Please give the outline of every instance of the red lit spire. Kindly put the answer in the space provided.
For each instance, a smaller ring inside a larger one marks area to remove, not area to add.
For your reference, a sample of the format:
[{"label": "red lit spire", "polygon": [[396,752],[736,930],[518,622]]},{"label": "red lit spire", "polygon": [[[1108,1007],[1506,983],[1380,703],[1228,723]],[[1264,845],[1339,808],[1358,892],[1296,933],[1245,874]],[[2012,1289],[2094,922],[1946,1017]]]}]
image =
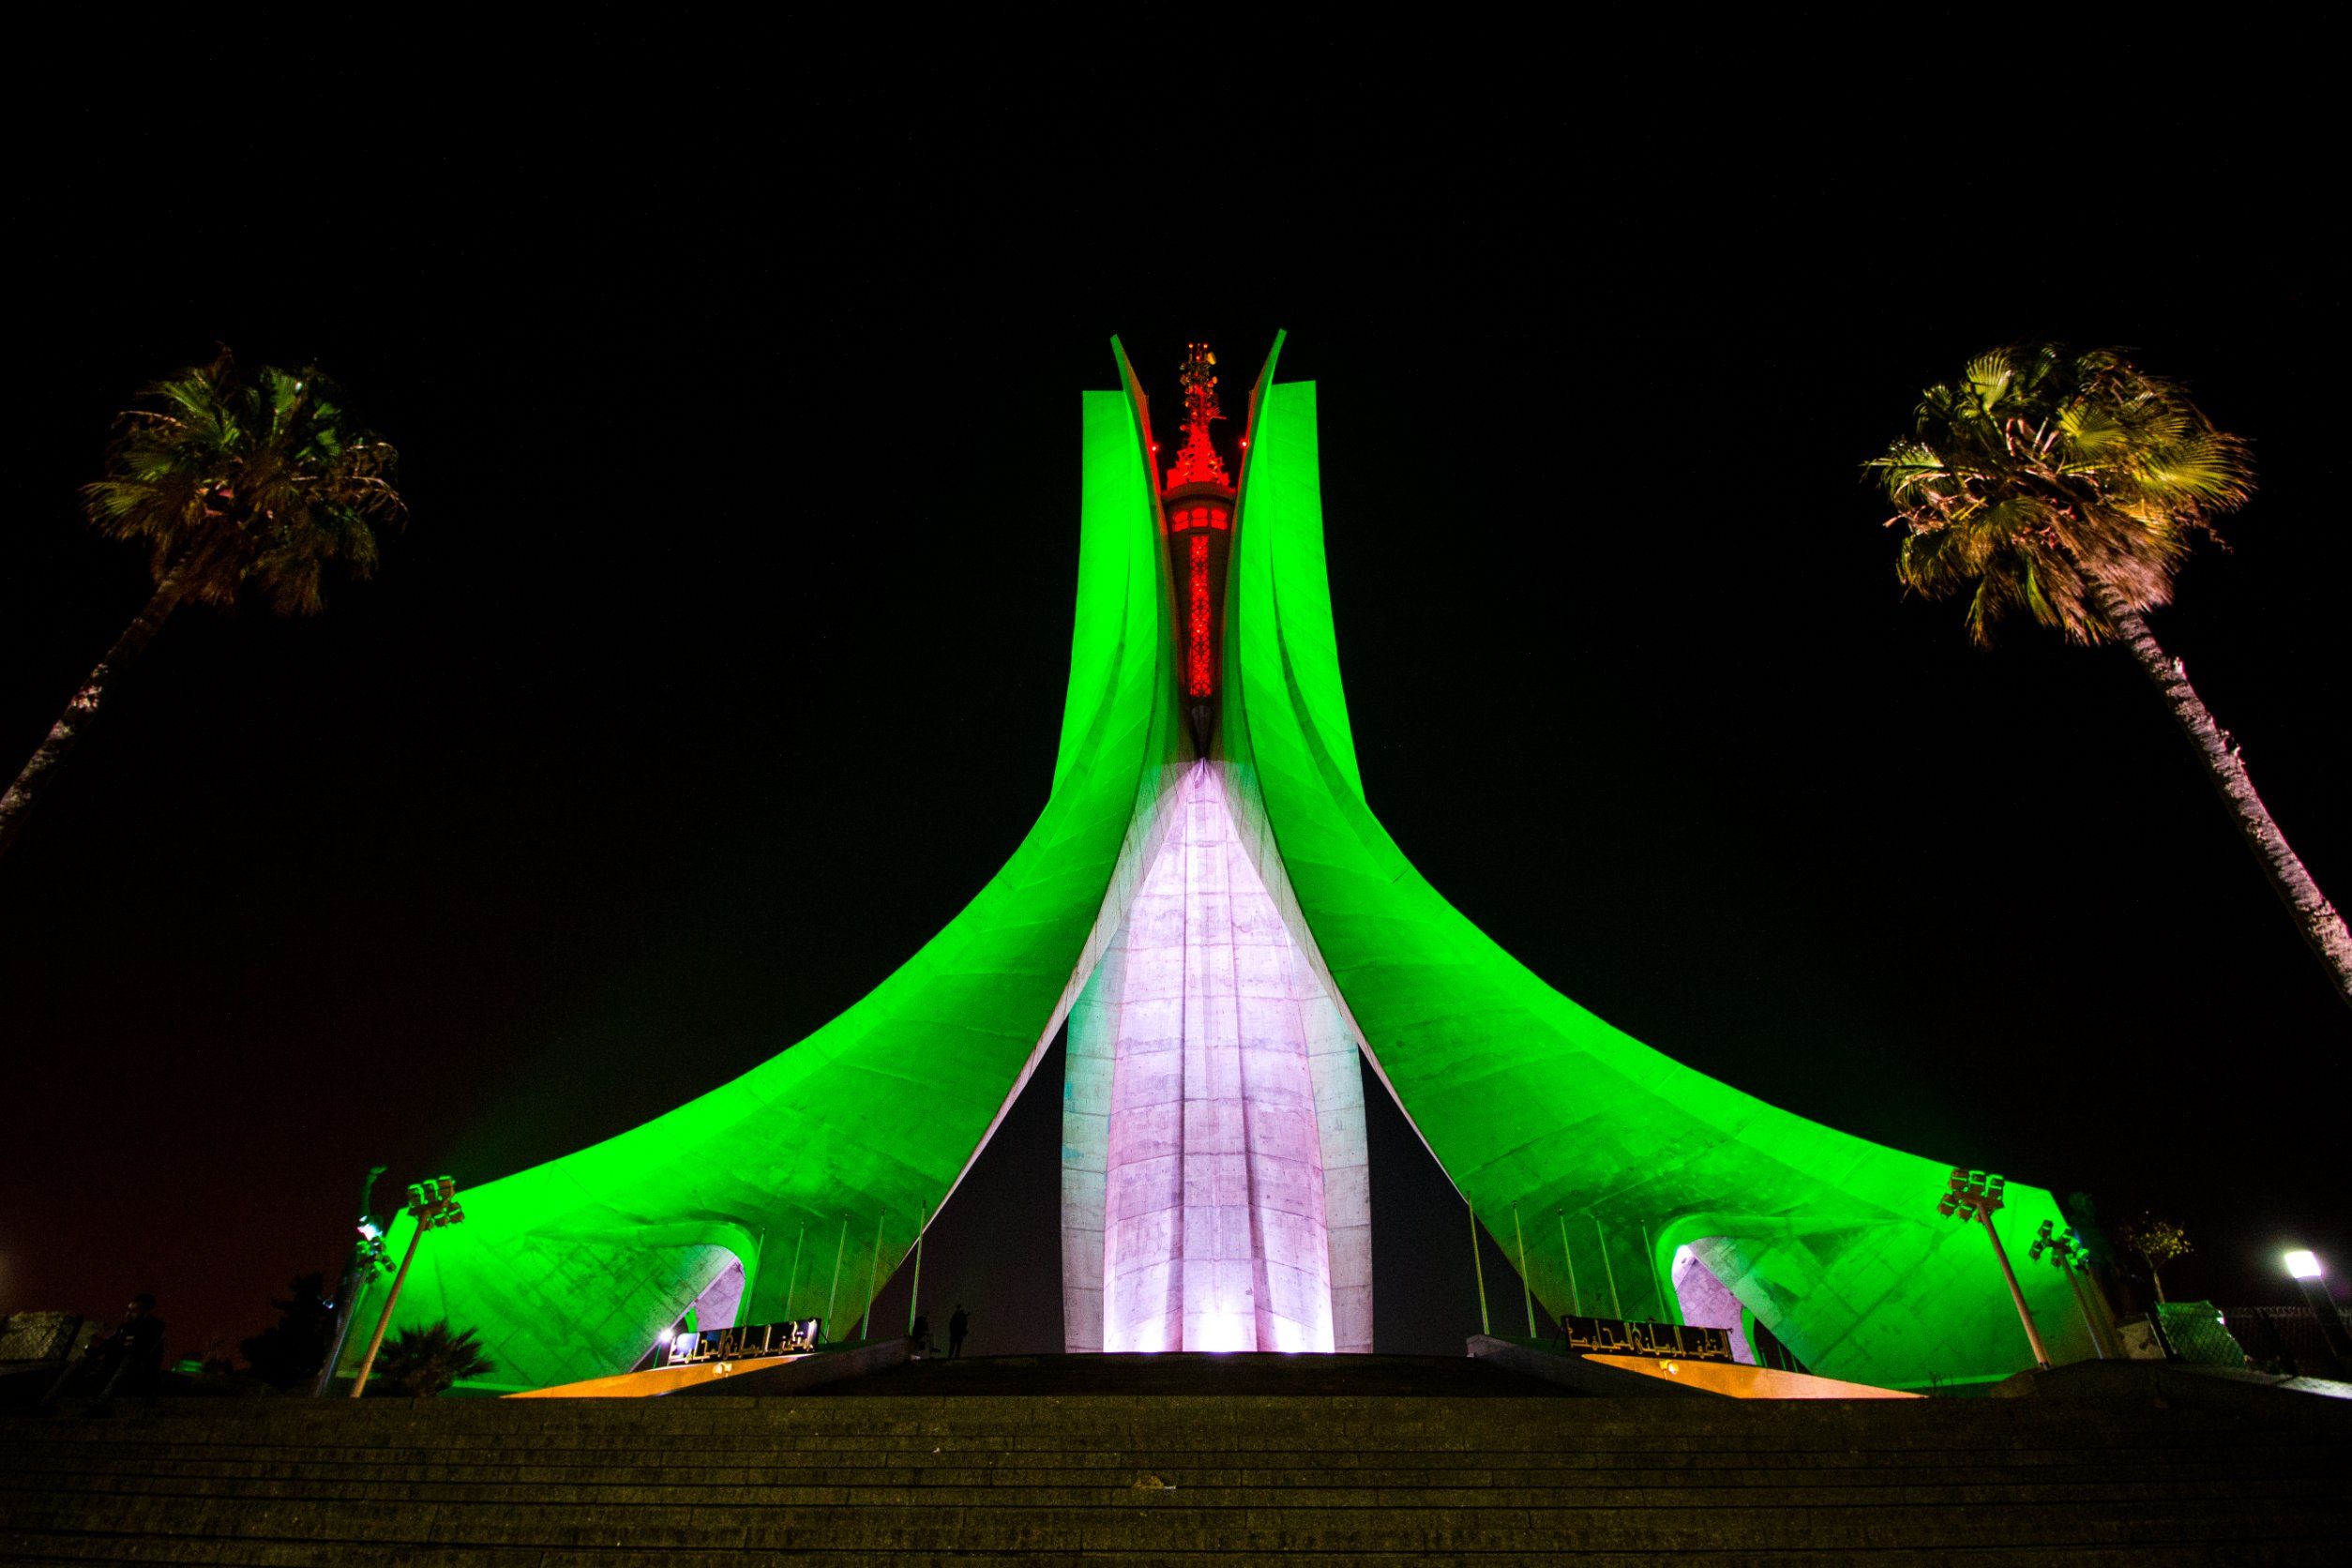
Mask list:
[{"label": "red lit spire", "polygon": [[1181,624],[1182,686],[1198,744],[1205,755],[1214,726],[1217,681],[1218,623],[1235,496],[1233,486],[1211,439],[1210,425],[1223,416],[1216,399],[1215,357],[1206,343],[1190,343],[1179,376],[1184,398],[1184,433],[1181,450],[1167,475],[1163,497]]},{"label": "red lit spire", "polygon": [[1168,490],[1203,482],[1230,489],[1230,480],[1210,439],[1210,423],[1224,418],[1216,399],[1215,356],[1205,343],[1188,344],[1187,358],[1180,373],[1185,406],[1185,431],[1183,445],[1167,477]]}]

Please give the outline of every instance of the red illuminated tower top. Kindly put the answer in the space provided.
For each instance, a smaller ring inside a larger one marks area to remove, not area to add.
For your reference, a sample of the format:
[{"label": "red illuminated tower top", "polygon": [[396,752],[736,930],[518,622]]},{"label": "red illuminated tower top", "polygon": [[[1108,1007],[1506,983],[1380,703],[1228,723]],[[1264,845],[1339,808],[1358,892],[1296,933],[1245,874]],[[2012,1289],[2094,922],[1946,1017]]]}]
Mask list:
[{"label": "red illuminated tower top", "polygon": [[1186,360],[1179,374],[1185,404],[1185,431],[1183,445],[1166,479],[1168,492],[1207,483],[1230,492],[1230,483],[1225,468],[1210,439],[1210,423],[1224,418],[1216,396],[1215,356],[1205,343],[1189,343]]},{"label": "red illuminated tower top", "polygon": [[1204,755],[1214,725],[1219,637],[1224,579],[1235,498],[1234,487],[1210,436],[1210,424],[1223,417],[1216,397],[1215,356],[1205,343],[1190,343],[1179,376],[1184,398],[1184,433],[1182,446],[1165,479],[1163,501],[1183,633],[1182,683],[1196,740]]}]

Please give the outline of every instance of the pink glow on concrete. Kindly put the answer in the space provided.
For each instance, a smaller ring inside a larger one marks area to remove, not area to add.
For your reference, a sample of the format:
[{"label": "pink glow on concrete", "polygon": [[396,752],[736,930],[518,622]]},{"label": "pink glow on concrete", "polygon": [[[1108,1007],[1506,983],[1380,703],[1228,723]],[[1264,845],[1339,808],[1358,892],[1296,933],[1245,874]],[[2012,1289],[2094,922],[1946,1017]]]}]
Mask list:
[{"label": "pink glow on concrete", "polygon": [[[1369,1349],[1368,1191],[1364,1181],[1361,1082],[1352,1038],[1294,944],[1237,839],[1217,763],[1199,762],[1184,779],[1174,822],[1073,1017],[1064,1123],[1066,1341],[1074,1350],[1317,1350]],[[1334,1334],[1334,1220],[1327,1209],[1326,1152],[1339,1156],[1340,1302],[1349,1319],[1345,1344]],[[1101,1191],[1099,1223],[1089,1211],[1094,1190]]]},{"label": "pink glow on concrete", "polygon": [[1743,1334],[1741,1304],[1691,1245],[1678,1247],[1672,1262],[1671,1278],[1685,1325],[1719,1328],[1728,1331],[1734,1361],[1746,1365],[1756,1365],[1756,1357]]}]

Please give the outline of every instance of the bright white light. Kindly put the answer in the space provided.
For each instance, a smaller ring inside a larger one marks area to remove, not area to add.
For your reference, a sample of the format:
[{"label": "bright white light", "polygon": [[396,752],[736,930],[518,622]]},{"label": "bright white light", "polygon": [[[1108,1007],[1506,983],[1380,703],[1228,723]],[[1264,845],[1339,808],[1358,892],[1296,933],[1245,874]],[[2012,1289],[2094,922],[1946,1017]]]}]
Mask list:
[{"label": "bright white light", "polygon": [[656,1343],[657,1347],[666,1347],[672,1343],[674,1338],[674,1330],[665,1329],[657,1335]]},{"label": "bright white light", "polygon": [[1233,1312],[1217,1311],[1208,1315],[1204,1326],[1205,1342],[1198,1349],[1213,1352],[1243,1351],[1252,1349],[1254,1319],[1246,1321]]},{"label": "bright white light", "polygon": [[2298,1279],[2314,1279],[2321,1277],[2323,1271],[2315,1254],[2306,1249],[2299,1249],[2286,1252],[2284,1260],[2286,1268],[2291,1276]]}]

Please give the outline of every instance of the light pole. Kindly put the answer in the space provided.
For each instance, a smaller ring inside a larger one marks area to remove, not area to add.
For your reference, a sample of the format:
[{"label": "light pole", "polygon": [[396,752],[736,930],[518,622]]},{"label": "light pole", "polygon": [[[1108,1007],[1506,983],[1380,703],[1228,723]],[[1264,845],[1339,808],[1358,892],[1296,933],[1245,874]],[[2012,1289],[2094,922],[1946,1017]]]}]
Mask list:
[{"label": "light pole", "polygon": [[2079,1242],[2072,1229],[2062,1235],[2056,1233],[2053,1221],[2044,1219],[2029,1250],[2029,1261],[2038,1261],[2045,1250],[2051,1254],[2053,1261],[2066,1278],[2073,1291],[2095,1353],[2100,1360],[2108,1359],[2107,1349],[2094,1321],[2088,1297],[2089,1284],[2076,1271],[2073,1259],[2079,1247]]},{"label": "light pole", "polygon": [[456,1197],[454,1178],[445,1175],[408,1185],[408,1210],[415,1222],[415,1229],[355,1379],[350,1397],[361,1398],[404,1283],[424,1234],[430,1229],[462,1222],[464,1215]]},{"label": "light pole", "polygon": [[356,1235],[339,1291],[335,1325],[328,1349],[313,1388],[313,1396],[324,1396],[328,1390],[348,1335],[357,1295],[363,1283],[378,1270],[390,1267],[384,1255],[383,1233],[372,1218],[372,1195],[376,1182],[387,1168],[372,1167],[364,1182],[355,1229]]},{"label": "light pole", "polygon": [[1981,1221],[2011,1292],[2039,1369],[2049,1370],[2051,1363],[1993,1223],[1992,1214],[2005,1205],[2005,1176],[1953,1168],[1949,1178],[1949,1192],[1938,1201],[1937,1210],[1941,1215]]},{"label": "light pole", "polygon": [[2329,1352],[2341,1365],[2352,1364],[2352,1343],[2324,1279],[2324,1270],[2315,1254],[2306,1248],[2287,1252],[2283,1260],[2314,1312]]}]

